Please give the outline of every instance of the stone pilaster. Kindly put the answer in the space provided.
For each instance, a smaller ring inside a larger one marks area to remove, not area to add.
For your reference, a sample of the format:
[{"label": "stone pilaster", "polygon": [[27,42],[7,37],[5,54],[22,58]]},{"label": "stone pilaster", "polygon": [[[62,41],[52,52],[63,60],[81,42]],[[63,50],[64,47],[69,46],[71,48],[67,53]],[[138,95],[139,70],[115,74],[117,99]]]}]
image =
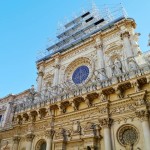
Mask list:
[{"label": "stone pilaster", "polygon": [[44,74],[41,70],[38,74],[38,92],[40,92],[42,88],[43,76]]},{"label": "stone pilaster", "polygon": [[111,132],[110,128],[113,121],[112,119],[108,118],[103,118],[105,119],[100,119],[99,122],[100,122],[100,126],[103,128],[104,132],[104,138],[105,150],[112,150],[112,143],[111,136]]},{"label": "stone pilaster", "polygon": [[[125,31],[125,32],[121,34],[121,38],[123,41],[123,53],[125,60],[131,57],[133,57],[133,53],[130,40],[130,38],[129,40],[130,36],[129,32]],[[127,69],[128,67],[128,63],[127,61],[125,65],[126,67]]]},{"label": "stone pilaster", "polygon": [[52,129],[48,129],[45,131],[45,135],[47,138],[47,145],[46,150],[52,150],[52,144],[53,138],[55,131]]},{"label": "stone pilaster", "polygon": [[144,150],[149,150],[150,146],[150,130],[149,123],[148,118],[149,120],[149,114],[147,110],[141,110],[136,112],[136,116],[141,120],[143,131],[144,136],[145,146],[146,149]]},{"label": "stone pilaster", "polygon": [[[103,50],[103,46],[102,41],[98,38],[97,37],[95,47],[97,51],[97,58],[98,70],[99,68],[100,72],[104,72],[103,71],[105,67],[104,58]],[[105,75],[104,77],[103,73],[100,74],[100,78],[101,80],[105,79]]]},{"label": "stone pilaster", "polygon": [[53,84],[54,86],[58,85],[59,81],[59,77],[60,63],[59,56],[61,55],[57,54],[56,55],[55,57],[54,55],[55,59],[54,57],[55,60],[53,68],[54,66],[54,77]]},{"label": "stone pilaster", "polygon": [[16,134],[13,138],[13,150],[18,150],[19,140],[20,142],[20,137],[17,135]]},{"label": "stone pilaster", "polygon": [[35,136],[32,132],[30,134],[29,132],[26,136],[27,145],[26,146],[26,150],[31,150],[32,146],[32,142]]}]

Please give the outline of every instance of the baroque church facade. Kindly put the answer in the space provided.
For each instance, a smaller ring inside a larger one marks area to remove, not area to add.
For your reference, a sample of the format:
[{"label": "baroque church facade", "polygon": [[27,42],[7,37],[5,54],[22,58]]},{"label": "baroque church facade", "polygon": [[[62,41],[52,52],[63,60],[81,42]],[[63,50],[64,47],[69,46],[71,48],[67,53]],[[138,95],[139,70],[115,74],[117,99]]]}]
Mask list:
[{"label": "baroque church facade", "polygon": [[150,150],[150,52],[142,53],[138,44],[139,33],[135,33],[136,24],[134,20],[123,15],[112,19],[105,17],[99,16],[93,10],[84,13],[65,25],[62,33],[57,36],[59,42],[47,48],[48,54],[36,61],[38,73],[37,84],[37,91],[33,87],[16,95],[9,95],[0,99],[0,146],[1,150]]}]

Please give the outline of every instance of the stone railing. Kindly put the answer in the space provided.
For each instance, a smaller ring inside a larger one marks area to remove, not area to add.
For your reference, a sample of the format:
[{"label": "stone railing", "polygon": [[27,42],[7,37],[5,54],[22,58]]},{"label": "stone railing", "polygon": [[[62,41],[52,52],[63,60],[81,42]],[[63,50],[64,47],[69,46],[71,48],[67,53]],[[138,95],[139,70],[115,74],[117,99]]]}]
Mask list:
[{"label": "stone railing", "polygon": [[[134,58],[130,58],[130,61],[132,61],[132,63],[128,64],[128,69],[124,69],[122,64],[125,64],[126,59],[124,62],[118,62],[121,63],[121,67],[116,69],[116,64],[109,66],[104,70],[95,70],[93,74],[92,78],[87,79],[85,82],[79,85],[75,84],[71,81],[68,81],[63,83],[56,86],[50,87],[45,88],[42,92],[39,93],[34,91],[34,89],[31,89],[30,95],[26,97],[23,99],[17,101],[20,103],[14,106],[15,112],[19,112],[24,111],[30,108],[30,109],[39,107],[43,107],[48,104],[53,104],[59,101],[61,101],[79,96],[88,93],[101,89],[117,84],[122,82],[141,77],[150,73],[150,51],[146,53],[145,53],[140,56]],[[108,76],[106,73],[104,75],[104,72],[108,72],[106,71],[110,69],[111,75]],[[104,79],[100,79],[100,75],[101,76],[103,75]],[[142,62],[144,64],[141,64],[141,60]]]}]

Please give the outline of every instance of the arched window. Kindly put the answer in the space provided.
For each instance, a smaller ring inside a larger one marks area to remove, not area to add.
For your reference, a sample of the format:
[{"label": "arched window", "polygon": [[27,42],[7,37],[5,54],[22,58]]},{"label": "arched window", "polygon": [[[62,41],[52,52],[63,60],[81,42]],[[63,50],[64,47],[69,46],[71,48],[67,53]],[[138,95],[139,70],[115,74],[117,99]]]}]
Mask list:
[{"label": "arched window", "polygon": [[88,146],[87,145],[87,150],[91,150],[92,149]]},{"label": "arched window", "polygon": [[46,142],[43,142],[40,147],[40,150],[46,150]]},{"label": "arched window", "polygon": [[42,139],[38,141],[36,145],[35,150],[46,150],[46,145],[47,145],[45,140],[43,139]]}]

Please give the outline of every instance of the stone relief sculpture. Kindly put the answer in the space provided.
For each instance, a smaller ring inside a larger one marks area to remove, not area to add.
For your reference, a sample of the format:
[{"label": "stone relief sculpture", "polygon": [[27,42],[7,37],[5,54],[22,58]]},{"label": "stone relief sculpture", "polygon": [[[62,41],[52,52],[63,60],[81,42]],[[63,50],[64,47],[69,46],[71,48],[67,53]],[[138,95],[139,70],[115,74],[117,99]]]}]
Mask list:
[{"label": "stone relief sculpture", "polygon": [[79,121],[75,121],[74,120],[72,129],[74,134],[76,133],[80,134],[81,130],[80,122]]}]

